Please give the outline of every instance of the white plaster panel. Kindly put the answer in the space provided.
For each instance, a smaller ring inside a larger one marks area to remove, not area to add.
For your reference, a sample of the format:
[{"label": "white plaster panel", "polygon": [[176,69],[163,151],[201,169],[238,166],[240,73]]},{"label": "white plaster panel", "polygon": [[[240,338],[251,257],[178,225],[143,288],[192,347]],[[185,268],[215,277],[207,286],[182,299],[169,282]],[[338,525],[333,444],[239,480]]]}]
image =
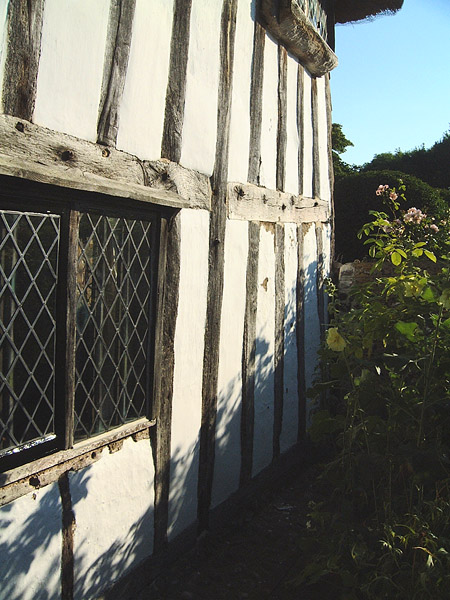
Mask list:
[{"label": "white plaster panel", "polygon": [[254,421],[253,466],[252,474],[255,475],[271,463],[273,452],[274,395],[274,346],[275,324],[275,270],[274,231],[273,226],[262,224],[260,234],[260,241],[258,275],[258,286],[256,332],[256,367],[254,409],[255,414]]},{"label": "white plaster panel", "polygon": [[229,161],[228,177],[229,181],[246,182],[248,177],[250,126],[250,93],[254,22],[252,16],[250,3],[245,0],[241,0],[238,4],[235,43],[235,53],[233,79],[232,102],[230,126]]},{"label": "white plaster panel", "polygon": [[280,448],[281,452],[285,451],[297,442],[298,424],[298,358],[297,347],[296,310],[297,296],[296,292],[297,284],[298,259],[297,240],[297,226],[293,224],[285,224],[285,246],[284,251],[285,273],[285,298],[284,343],[284,390],[282,427],[280,439]]},{"label": "white plaster panel", "polygon": [[128,68],[120,112],[120,119],[117,143],[118,148],[136,155],[143,159],[155,160],[160,157],[164,119],[166,90],[168,78],[173,11],[173,0],[137,0]]},{"label": "white plaster panel", "polygon": [[[317,252],[315,226],[311,223],[308,231],[304,237],[304,245],[303,266],[305,273],[304,296],[305,344],[305,380],[307,389],[312,385],[316,366],[318,361],[317,353],[320,343],[320,326],[318,310],[317,291],[317,281],[316,277],[317,267]],[[307,424],[310,408],[307,403],[306,415],[307,413]]]},{"label": "white plaster panel", "polygon": [[327,115],[326,102],[325,77],[317,78],[318,104],[318,133],[320,169],[320,198],[329,202],[331,197],[330,190],[328,154],[328,132]]},{"label": "white plaster panel", "polygon": [[148,439],[135,442],[131,439],[126,439],[120,451],[110,454],[107,449],[103,450],[101,458],[85,469],[70,474],[70,488],[76,524],[74,540],[74,566],[75,584],[74,599],[83,600],[97,597],[100,592],[152,553],[154,532],[153,528],[154,516],[154,468],[150,443]]},{"label": "white plaster panel", "polygon": [[55,600],[60,598],[60,588],[61,526],[62,522],[61,505],[58,484],[54,483],[16,500],[0,508],[0,600]]},{"label": "white plaster panel", "polygon": [[2,106],[3,76],[6,56],[7,42],[7,12],[9,0],[0,0],[0,106]]},{"label": "white plaster panel", "polygon": [[304,135],[303,174],[303,196],[312,197],[313,165],[313,139],[312,116],[312,109],[311,78],[307,71],[304,71],[304,79],[303,102],[304,111],[303,128]]},{"label": "white plaster panel", "polygon": [[197,518],[197,492],[199,453],[199,438],[201,422],[203,361],[208,273],[209,215],[208,211],[192,210],[182,210],[181,215],[181,256],[178,312],[174,344],[175,354],[173,400],[172,405],[171,460],[171,479],[169,501],[169,521],[168,534],[171,539],[192,523]]},{"label": "white plaster panel", "polygon": [[33,121],[37,124],[91,141],[95,141],[101,88],[109,9],[109,0],[79,0],[75,1],[63,0],[46,0],[45,4],[41,54],[37,84],[37,94]]},{"label": "white plaster panel", "polygon": [[285,191],[298,195],[299,186],[298,181],[298,158],[299,140],[297,122],[297,80],[298,62],[290,55],[288,55],[287,68],[287,136],[286,159],[285,184]]},{"label": "white plaster panel", "polygon": [[260,181],[261,185],[271,189],[276,189],[277,136],[278,116],[278,45],[274,42],[272,38],[266,35],[264,53],[264,69],[262,103],[261,158]]},{"label": "white plaster panel", "polygon": [[[191,14],[189,53],[187,68],[185,110],[182,142],[181,163],[186,167],[211,175],[213,171],[215,154],[217,123],[217,107],[219,76],[219,57],[220,23],[222,2],[206,0],[193,0]],[[183,53],[187,49],[180,49]]]},{"label": "white plaster panel", "polygon": [[217,413],[214,474],[212,496],[212,506],[216,506],[223,501],[238,488],[241,462],[240,436],[242,391],[242,349],[246,295],[246,274],[248,247],[248,223],[241,221],[227,221],[225,244],[225,261],[223,303],[222,307],[219,357]]}]

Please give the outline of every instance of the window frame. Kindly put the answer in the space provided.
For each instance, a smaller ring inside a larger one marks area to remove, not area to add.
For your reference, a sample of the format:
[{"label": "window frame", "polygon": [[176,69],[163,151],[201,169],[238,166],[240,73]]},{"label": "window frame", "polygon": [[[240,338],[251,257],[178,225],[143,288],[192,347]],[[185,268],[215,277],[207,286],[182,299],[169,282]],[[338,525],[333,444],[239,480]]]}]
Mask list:
[{"label": "window frame", "polygon": [[[26,466],[35,461],[41,463],[43,458],[50,457],[49,463],[63,461],[65,456],[49,457],[61,451],[71,458],[75,455],[73,449],[79,448],[80,452],[85,452],[88,447],[100,447],[125,435],[132,435],[154,424],[155,398],[158,388],[155,365],[159,363],[158,357],[161,322],[168,221],[177,213],[179,209],[87,191],[75,190],[8,176],[0,174],[0,209],[20,212],[51,213],[60,214],[59,250],[57,270],[58,278],[55,319],[56,324],[54,430],[55,438],[0,457],[0,473],[12,470],[29,470]],[[153,230],[151,241],[152,247],[149,269],[150,291],[148,320],[149,328],[147,341],[146,392],[147,415],[74,443],[75,358],[76,318],[76,269],[78,246],[78,225],[80,215],[84,212],[151,221]]]}]

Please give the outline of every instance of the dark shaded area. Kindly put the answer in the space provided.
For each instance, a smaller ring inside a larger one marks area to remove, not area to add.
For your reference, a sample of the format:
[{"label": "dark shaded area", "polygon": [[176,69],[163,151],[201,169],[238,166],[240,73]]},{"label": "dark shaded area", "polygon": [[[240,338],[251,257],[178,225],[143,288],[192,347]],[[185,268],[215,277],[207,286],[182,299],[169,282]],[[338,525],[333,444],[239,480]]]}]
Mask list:
[{"label": "dark shaded area", "polygon": [[136,596],[136,600],[228,600],[245,598],[259,600],[266,598],[292,600],[302,597],[300,588],[293,581],[300,571],[302,563],[299,541],[306,526],[307,503],[310,499],[309,486],[310,474],[297,467],[289,471],[282,480],[275,481],[272,487],[245,504],[236,516],[227,522],[226,527],[205,533],[198,539],[196,546],[168,568],[164,569],[156,579]]},{"label": "dark shaded area", "polygon": [[334,198],[335,204],[335,224],[336,258],[341,262],[349,262],[355,259],[364,259],[367,255],[367,248],[364,244],[364,238],[358,241],[357,233],[365,223],[371,220],[369,210],[385,211],[386,207],[382,203],[381,197],[374,195],[379,185],[387,185],[398,188],[400,179],[405,184],[407,203],[400,206],[400,210],[406,210],[412,206],[427,211],[431,211],[435,214],[440,214],[447,206],[439,190],[432,187],[414,176],[397,171],[388,170],[354,173],[336,181]]}]

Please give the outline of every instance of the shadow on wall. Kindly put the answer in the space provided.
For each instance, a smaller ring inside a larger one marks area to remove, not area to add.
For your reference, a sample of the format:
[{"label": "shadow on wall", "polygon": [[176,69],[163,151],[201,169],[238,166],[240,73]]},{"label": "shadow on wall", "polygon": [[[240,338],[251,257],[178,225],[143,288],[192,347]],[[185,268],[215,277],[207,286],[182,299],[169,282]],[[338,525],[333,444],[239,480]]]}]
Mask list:
[{"label": "shadow on wall", "polygon": [[[120,457],[108,457],[106,448],[99,461],[69,477],[74,515],[84,513],[83,522],[75,532],[75,599],[86,600],[94,598],[151,554],[153,539],[153,494],[152,481],[136,490],[130,472],[122,473],[123,489],[108,487],[99,491],[99,472],[105,478],[109,469],[116,468]],[[60,597],[62,505],[58,486],[57,482],[0,508],[0,600],[52,600]],[[216,430],[215,461],[212,506],[216,506],[238,489],[241,464],[242,375],[240,369],[219,392]],[[174,537],[196,521],[197,501],[199,433],[197,440],[188,451],[176,447],[171,464],[170,526]],[[271,460],[273,444],[274,400],[273,341],[260,338],[255,341],[255,363],[259,370],[255,383],[255,425],[258,418],[260,431],[267,431],[270,437],[256,436],[253,453]],[[315,262],[305,270],[305,353],[307,384],[310,384],[317,361],[316,352],[320,339],[320,328],[316,290]],[[289,360],[297,361],[295,311],[295,290],[288,290],[285,309],[285,370]],[[128,502],[138,507],[134,514],[122,517],[122,531],[118,530],[118,519],[111,508],[114,503],[114,488],[123,505]],[[297,414],[298,404],[297,392],[288,394],[285,389],[283,413],[288,420]],[[149,442],[143,455],[145,460],[153,461]],[[99,518],[86,521],[86,515],[95,510]],[[106,528],[109,539],[96,542]],[[288,366],[292,373],[297,373],[298,364]],[[291,427],[292,443],[295,443],[295,427]],[[240,346],[236,351],[241,358],[243,352]],[[263,409],[256,418],[258,406]],[[127,455],[124,448],[119,454]]]},{"label": "shadow on wall", "polygon": [[[61,530],[62,526],[62,508],[58,482],[52,484],[20,498],[0,508],[0,600],[48,600],[60,597],[61,550],[62,544]],[[86,497],[88,477],[84,477],[80,483],[80,501]]]}]

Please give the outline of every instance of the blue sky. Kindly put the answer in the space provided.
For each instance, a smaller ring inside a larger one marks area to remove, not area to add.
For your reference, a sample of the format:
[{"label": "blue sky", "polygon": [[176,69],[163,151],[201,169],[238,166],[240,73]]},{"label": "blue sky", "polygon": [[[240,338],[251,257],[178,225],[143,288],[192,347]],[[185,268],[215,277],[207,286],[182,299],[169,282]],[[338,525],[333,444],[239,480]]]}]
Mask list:
[{"label": "blue sky", "polygon": [[342,155],[343,160],[351,164],[361,164],[370,160],[376,154],[400,149],[404,151],[423,145],[428,148],[450,128],[450,0],[404,0],[403,8],[394,16],[382,16],[373,21],[336,26],[336,53],[339,59],[339,66],[331,73],[331,82],[333,102],[333,121],[342,124],[345,135],[355,144]]}]

